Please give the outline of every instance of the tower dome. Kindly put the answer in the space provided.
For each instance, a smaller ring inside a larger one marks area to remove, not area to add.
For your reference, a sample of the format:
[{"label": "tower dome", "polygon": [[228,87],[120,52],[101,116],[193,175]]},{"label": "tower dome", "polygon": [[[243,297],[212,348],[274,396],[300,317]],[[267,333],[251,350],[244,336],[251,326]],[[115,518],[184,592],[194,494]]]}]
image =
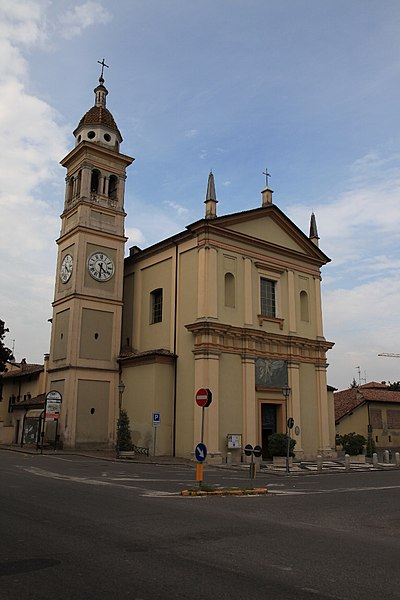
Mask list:
[{"label": "tower dome", "polygon": [[106,106],[106,98],[108,91],[104,84],[103,72],[99,79],[99,85],[94,89],[95,97],[95,105],[89,109],[81,119],[77,127],[73,133],[75,137],[75,146],[84,141],[95,143],[109,148],[118,152],[120,144],[123,140],[113,116]]}]

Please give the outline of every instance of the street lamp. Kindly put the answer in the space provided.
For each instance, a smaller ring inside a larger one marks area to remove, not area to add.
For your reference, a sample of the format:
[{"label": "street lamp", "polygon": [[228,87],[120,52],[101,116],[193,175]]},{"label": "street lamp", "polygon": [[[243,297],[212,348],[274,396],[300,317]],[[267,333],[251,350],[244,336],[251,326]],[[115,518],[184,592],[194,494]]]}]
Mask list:
[{"label": "street lamp", "polygon": [[291,392],[291,388],[286,384],[285,385],[282,389],[282,392],[285,398],[286,404],[286,444],[287,442],[286,451],[286,472],[288,475],[290,471],[289,466],[290,443],[289,430],[288,404],[288,400]]},{"label": "street lamp", "polygon": [[118,386],[119,394],[119,413],[121,412],[122,406],[122,396],[124,392],[125,388],[125,385],[123,381],[121,379]]},{"label": "street lamp", "polygon": [[122,397],[125,389],[125,385],[121,378],[118,385],[119,395],[119,415],[117,427],[117,435],[116,450],[117,458],[119,458],[119,444],[120,446],[119,432],[121,425],[121,419],[122,401]]}]

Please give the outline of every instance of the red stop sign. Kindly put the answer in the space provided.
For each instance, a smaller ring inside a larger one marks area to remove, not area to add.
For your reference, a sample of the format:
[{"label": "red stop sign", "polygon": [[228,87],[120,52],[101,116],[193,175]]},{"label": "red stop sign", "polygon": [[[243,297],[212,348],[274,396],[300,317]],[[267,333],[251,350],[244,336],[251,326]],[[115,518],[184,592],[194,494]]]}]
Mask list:
[{"label": "red stop sign", "polygon": [[209,397],[207,389],[202,388],[197,391],[195,398],[196,402],[200,407],[204,407],[207,405]]}]

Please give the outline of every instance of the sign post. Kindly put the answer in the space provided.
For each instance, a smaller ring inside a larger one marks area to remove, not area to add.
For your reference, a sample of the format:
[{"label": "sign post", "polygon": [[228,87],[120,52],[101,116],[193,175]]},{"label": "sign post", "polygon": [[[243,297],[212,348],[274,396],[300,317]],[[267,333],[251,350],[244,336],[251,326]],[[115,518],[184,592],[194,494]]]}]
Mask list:
[{"label": "sign post", "polygon": [[290,454],[290,431],[294,426],[294,418],[290,416],[287,420],[286,427],[286,439],[287,443],[286,454],[286,473],[289,474],[290,472],[290,464],[289,460]]},{"label": "sign post", "polygon": [[56,421],[56,430],[54,444],[54,449],[56,449],[57,442],[58,422],[60,415],[61,411],[62,399],[62,395],[58,391],[52,390],[47,393],[45,399],[45,405],[43,423],[43,427],[41,433],[41,454],[43,454],[43,448],[45,431],[46,421],[52,420]]},{"label": "sign post", "polygon": [[153,449],[153,456],[157,455],[156,454],[156,439],[157,429],[160,425],[160,412],[154,412],[153,415],[153,426],[154,430]]},{"label": "sign post", "polygon": [[212,401],[212,394],[210,390],[205,388],[200,388],[196,394],[196,404],[202,408],[202,414],[201,437],[202,444],[204,440],[204,409],[210,405]]},{"label": "sign post", "polygon": [[201,436],[201,442],[196,445],[195,451],[195,455],[197,460],[196,471],[196,479],[199,483],[200,488],[203,480],[203,463],[207,455],[207,449],[204,443],[204,409],[211,405],[212,399],[212,392],[207,388],[200,388],[196,393],[195,398],[196,404],[202,408]]},{"label": "sign post", "polygon": [[250,479],[255,479],[256,477],[256,465],[254,462],[254,457],[260,457],[262,454],[262,450],[261,446],[257,445],[253,447],[251,444],[247,444],[244,449],[244,450],[246,456],[251,456],[250,471]]}]

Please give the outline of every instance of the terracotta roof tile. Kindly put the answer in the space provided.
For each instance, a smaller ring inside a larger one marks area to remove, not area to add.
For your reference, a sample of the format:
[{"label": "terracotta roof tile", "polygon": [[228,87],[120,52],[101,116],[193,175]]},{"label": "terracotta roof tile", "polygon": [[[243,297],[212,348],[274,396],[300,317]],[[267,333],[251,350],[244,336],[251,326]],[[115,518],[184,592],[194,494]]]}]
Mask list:
[{"label": "terracotta roof tile", "polygon": [[97,124],[105,125],[110,128],[118,131],[118,128],[114,119],[110,111],[106,108],[99,106],[93,106],[82,118],[79,123],[78,127],[84,125],[99,125]]},{"label": "terracotta roof tile", "polygon": [[1,378],[6,379],[18,378],[37,373],[44,371],[44,365],[37,364],[15,363],[19,367],[18,371],[17,369],[1,373],[0,376]]},{"label": "terracotta roof tile", "polygon": [[395,391],[389,390],[386,384],[374,382],[371,382],[363,385],[334,393],[335,417],[336,423],[344,416],[365,402],[377,402],[400,403],[400,391]]}]

